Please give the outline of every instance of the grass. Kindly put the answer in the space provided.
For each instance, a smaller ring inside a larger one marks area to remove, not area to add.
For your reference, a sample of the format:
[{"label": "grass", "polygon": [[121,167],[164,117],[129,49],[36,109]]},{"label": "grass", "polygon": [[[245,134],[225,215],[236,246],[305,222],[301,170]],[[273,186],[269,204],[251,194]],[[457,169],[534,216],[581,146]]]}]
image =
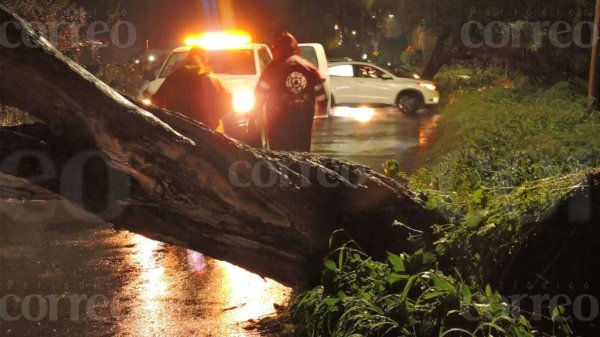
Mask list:
[{"label": "grass", "polygon": [[408,179],[411,188],[422,191],[428,198],[427,207],[442,211],[452,222],[437,228],[437,250],[439,254],[452,254],[463,275],[469,275],[472,281],[481,284],[482,280],[509,259],[510,253],[523,245],[533,225],[548,215],[558,202],[566,197],[581,183],[588,172],[600,164],[600,114],[589,113],[585,107],[585,98],[569,83],[561,82],[547,89],[527,85],[509,89],[498,87],[468,93],[444,109],[435,141],[427,151],[424,167]]}]

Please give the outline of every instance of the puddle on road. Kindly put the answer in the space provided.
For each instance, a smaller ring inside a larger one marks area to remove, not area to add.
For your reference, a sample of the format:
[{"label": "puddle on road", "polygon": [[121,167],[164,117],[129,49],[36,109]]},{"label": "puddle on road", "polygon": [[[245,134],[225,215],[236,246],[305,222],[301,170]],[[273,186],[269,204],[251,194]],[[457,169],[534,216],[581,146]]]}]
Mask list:
[{"label": "puddle on road", "polygon": [[365,165],[376,170],[381,170],[384,163],[389,160],[397,160],[402,170],[409,173],[415,169],[421,153],[430,143],[435,134],[440,115],[427,113],[417,116],[408,116],[393,108],[378,108],[369,110],[369,118],[365,120],[355,118],[352,111],[356,110],[359,115],[367,114],[358,108],[342,108],[342,113],[328,119],[318,120],[314,123],[312,148],[313,152],[322,155],[339,158],[355,163]]},{"label": "puddle on road", "polygon": [[5,299],[6,313],[17,319],[13,321],[0,320],[0,336],[140,336],[254,336],[254,332],[243,330],[246,322],[275,312],[273,304],[283,304],[289,297],[291,290],[271,280],[267,280],[227,263],[209,259],[198,253],[156,242],[134,234],[115,231],[107,226],[78,232],[48,232],[40,225],[19,223],[0,212],[0,306]]}]

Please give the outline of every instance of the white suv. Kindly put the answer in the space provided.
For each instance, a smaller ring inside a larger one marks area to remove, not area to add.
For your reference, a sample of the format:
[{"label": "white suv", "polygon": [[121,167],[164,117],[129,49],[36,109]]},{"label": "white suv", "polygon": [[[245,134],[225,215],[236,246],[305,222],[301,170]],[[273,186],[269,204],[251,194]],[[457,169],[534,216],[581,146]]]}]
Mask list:
[{"label": "white suv", "polygon": [[360,62],[333,62],[328,65],[331,82],[332,99],[335,104],[378,104],[395,105],[403,112],[408,114],[413,113],[425,106],[438,104],[440,100],[440,95],[435,84],[429,81],[424,80],[398,77],[386,70],[370,63]]}]

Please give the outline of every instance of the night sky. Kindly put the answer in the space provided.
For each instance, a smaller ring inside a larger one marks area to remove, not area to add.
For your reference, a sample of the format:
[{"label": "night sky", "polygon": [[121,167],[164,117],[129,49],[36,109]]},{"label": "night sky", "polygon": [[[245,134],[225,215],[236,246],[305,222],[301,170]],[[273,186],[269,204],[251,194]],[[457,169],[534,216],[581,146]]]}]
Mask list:
[{"label": "night sky", "polygon": [[[132,22],[135,26],[138,34],[138,45],[143,45],[145,38],[150,39],[151,48],[166,47],[181,44],[186,34],[196,33],[207,30],[216,30],[222,28],[237,28],[247,30],[254,36],[255,40],[263,42],[268,39],[273,29],[282,19],[282,8],[285,1],[277,0],[147,0],[75,0],[81,5],[87,9],[91,16],[91,20],[107,20],[110,8],[116,8],[119,3],[125,14],[120,19]],[[232,27],[223,27],[223,22],[215,10],[209,15],[207,8],[228,2],[232,4],[231,9],[233,23],[226,25]]]}]

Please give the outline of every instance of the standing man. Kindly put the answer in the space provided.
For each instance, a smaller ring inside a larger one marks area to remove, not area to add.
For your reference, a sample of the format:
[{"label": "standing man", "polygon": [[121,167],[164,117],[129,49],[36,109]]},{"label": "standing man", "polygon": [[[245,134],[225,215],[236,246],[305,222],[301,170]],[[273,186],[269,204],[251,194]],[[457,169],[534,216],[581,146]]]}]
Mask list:
[{"label": "standing man", "polygon": [[218,126],[221,119],[232,111],[232,100],[231,95],[223,86],[219,79],[208,69],[206,52],[199,48],[192,48],[189,53],[183,65],[168,76],[152,99],[153,103],[162,108],[178,112],[202,123],[214,130]]},{"label": "standing man", "polygon": [[272,49],[274,58],[273,62],[265,69],[261,76],[256,89],[256,96],[260,107],[264,106],[265,116],[266,136],[269,149],[280,151],[310,152],[311,144],[313,119],[315,114],[315,108],[324,111],[327,107],[328,101],[323,84],[324,80],[315,66],[308,61],[299,56],[300,50],[296,39],[289,32],[284,32],[275,39]]}]

